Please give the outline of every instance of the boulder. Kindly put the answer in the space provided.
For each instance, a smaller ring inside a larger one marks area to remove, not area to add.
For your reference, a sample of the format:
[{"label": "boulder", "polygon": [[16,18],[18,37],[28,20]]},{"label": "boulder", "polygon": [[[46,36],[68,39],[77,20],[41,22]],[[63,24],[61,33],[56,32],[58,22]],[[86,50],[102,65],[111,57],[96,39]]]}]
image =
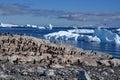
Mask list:
[{"label": "boulder", "polygon": [[87,66],[97,66],[97,62],[95,60],[93,61],[84,61],[81,63]]},{"label": "boulder", "polygon": [[106,68],[102,70],[105,71],[109,73],[114,73],[114,70],[110,68]]},{"label": "boulder", "polygon": [[53,64],[55,65],[52,65],[49,67],[59,69],[60,68],[64,68],[64,66],[57,64]]},{"label": "boulder", "polygon": [[102,74],[104,76],[108,76],[108,73],[105,71],[103,71]]},{"label": "boulder", "polygon": [[91,80],[90,76],[85,72],[87,71],[79,71],[78,74],[77,80]]},{"label": "boulder", "polygon": [[120,59],[113,59],[110,61],[111,65],[116,66],[120,66]]},{"label": "boulder", "polygon": [[45,75],[48,76],[54,76],[55,75],[54,70],[50,69],[49,70],[45,70]]},{"label": "boulder", "polygon": [[110,66],[110,65],[109,61],[111,60],[100,60],[99,63],[101,63],[101,64],[106,66]]},{"label": "boulder", "polygon": [[37,71],[39,75],[45,75],[45,70],[47,70],[41,67],[37,67]]}]

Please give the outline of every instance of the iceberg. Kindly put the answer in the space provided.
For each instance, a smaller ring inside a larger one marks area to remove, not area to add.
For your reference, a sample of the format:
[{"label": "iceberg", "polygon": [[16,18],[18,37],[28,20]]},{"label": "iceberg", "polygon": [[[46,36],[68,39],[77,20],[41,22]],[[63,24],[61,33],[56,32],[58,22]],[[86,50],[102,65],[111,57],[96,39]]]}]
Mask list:
[{"label": "iceberg", "polygon": [[43,26],[38,26],[38,29],[47,29]]},{"label": "iceberg", "polygon": [[79,34],[66,31],[60,31],[58,32],[50,33],[46,35],[44,35],[45,39],[54,40],[68,40],[81,41],[95,42],[100,42],[100,39],[99,38],[95,36],[95,37],[87,35],[81,35]]},{"label": "iceberg", "polygon": [[37,25],[32,25],[28,24],[24,26],[27,27],[37,28]]},{"label": "iceberg", "polygon": [[52,30],[53,27],[52,24],[49,24],[46,28],[50,30]]},{"label": "iceberg", "polygon": [[65,31],[60,31],[58,32],[50,33],[46,35],[43,36],[47,39],[63,40],[73,40],[77,41],[77,39],[79,36],[79,34],[77,34]]},{"label": "iceberg", "polygon": [[96,36],[92,37],[94,36],[84,35],[80,35],[78,38],[78,40],[82,41],[93,42],[98,42],[98,43],[102,41]]},{"label": "iceberg", "polygon": [[68,32],[77,33],[85,33],[83,34],[88,33],[94,33],[94,30],[90,29],[71,29],[73,30],[68,30]]},{"label": "iceberg", "polygon": [[115,30],[119,32],[120,32],[120,28],[118,29]]},{"label": "iceberg", "polygon": [[35,25],[28,24],[24,25],[21,25],[9,24],[0,23],[0,27],[27,27],[32,28],[43,29],[47,29],[51,30],[52,29],[52,25],[50,23],[47,27]]},{"label": "iceberg", "polygon": [[112,32],[112,31],[105,29],[96,29],[93,35],[93,36],[97,36],[100,40],[100,41],[105,43],[106,42],[118,44],[120,44],[120,38],[118,34]]},{"label": "iceberg", "polygon": [[47,29],[43,26],[40,26],[27,24],[28,25],[23,26],[26,27],[34,28],[43,29]]},{"label": "iceberg", "polygon": [[74,33],[74,31],[63,31],[55,32],[44,35],[45,38],[47,39],[54,40],[52,39],[57,40],[71,40],[80,41],[95,42],[107,43],[120,44],[120,36],[117,34],[112,32],[112,31],[106,29],[102,29],[98,28],[100,29],[95,29],[93,35],[92,36],[88,35],[81,35],[77,33]]},{"label": "iceberg", "polygon": [[12,24],[8,24],[0,23],[0,27],[17,27],[19,25]]}]

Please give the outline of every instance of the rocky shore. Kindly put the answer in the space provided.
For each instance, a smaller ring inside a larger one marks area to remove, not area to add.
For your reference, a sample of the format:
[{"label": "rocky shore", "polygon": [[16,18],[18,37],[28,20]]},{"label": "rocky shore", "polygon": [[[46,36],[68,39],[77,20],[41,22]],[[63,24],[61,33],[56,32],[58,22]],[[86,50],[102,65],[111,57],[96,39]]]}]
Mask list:
[{"label": "rocky shore", "polygon": [[90,50],[89,51],[74,47],[70,45],[66,44],[62,44],[57,42],[51,43],[50,41],[36,38],[35,37],[27,36],[23,35],[23,36],[18,35],[6,34],[4,35],[0,35],[0,80],[120,80],[120,60],[112,57],[112,56],[106,53]]}]

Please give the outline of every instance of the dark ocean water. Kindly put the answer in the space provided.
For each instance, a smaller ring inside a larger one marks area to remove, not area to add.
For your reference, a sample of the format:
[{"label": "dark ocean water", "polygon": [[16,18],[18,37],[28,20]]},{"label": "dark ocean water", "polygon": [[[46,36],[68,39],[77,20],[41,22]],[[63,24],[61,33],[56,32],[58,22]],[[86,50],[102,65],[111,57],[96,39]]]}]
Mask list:
[{"label": "dark ocean water", "polygon": [[[120,58],[120,45],[113,44],[107,43],[97,43],[91,42],[77,41],[70,40],[66,41],[61,41],[66,44],[70,44],[76,47],[82,48],[86,50],[95,50],[105,52],[113,55],[113,57],[115,57]],[[8,32],[12,34],[24,34],[33,36],[39,38],[43,38],[44,40],[44,35],[49,33],[61,31],[66,31],[70,29],[74,29],[72,27],[62,28],[64,27],[60,28],[62,27],[53,28],[52,30],[46,30],[48,29],[42,30],[41,30],[37,28],[23,27],[18,27],[10,28],[4,27],[0,27],[0,32],[4,34],[4,33],[8,33]],[[114,27],[113,29],[111,28],[110,30],[114,31]],[[94,29],[93,27],[92,29]],[[91,35],[90,33],[89,35]]]}]

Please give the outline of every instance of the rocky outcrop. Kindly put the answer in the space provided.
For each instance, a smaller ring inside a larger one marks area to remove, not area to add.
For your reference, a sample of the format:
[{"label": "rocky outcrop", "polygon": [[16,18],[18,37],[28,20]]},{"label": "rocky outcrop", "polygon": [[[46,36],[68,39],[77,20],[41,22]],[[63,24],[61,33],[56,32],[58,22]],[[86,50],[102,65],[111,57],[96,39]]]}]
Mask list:
[{"label": "rocky outcrop", "polygon": [[77,48],[70,45],[63,44],[59,43],[56,42],[52,43],[47,40],[40,39],[28,36],[13,35],[7,34],[9,35],[1,35],[0,38],[0,79],[14,79],[18,78],[18,80],[27,80],[25,79],[32,80],[36,79],[45,80],[56,80],[60,79],[67,80],[76,80],[74,79],[83,80],[105,80],[109,77],[108,76],[111,78],[108,80],[118,80],[120,79],[119,74],[120,76],[120,69],[119,71],[120,64],[120,60],[118,59],[112,58],[112,56],[108,54],[96,51],[90,50],[89,51]]}]

